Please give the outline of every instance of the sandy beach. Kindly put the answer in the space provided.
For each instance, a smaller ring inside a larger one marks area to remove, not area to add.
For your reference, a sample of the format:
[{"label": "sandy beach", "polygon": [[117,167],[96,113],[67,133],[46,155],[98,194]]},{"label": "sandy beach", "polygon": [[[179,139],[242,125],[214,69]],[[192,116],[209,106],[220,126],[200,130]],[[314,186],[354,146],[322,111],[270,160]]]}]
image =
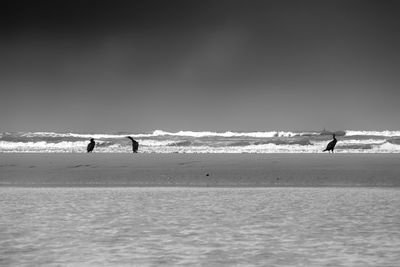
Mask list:
[{"label": "sandy beach", "polygon": [[230,187],[313,186],[340,186],[393,187],[400,186],[400,155],[396,154],[122,154],[99,153],[89,154],[47,154],[1,154],[0,173],[0,186],[20,186],[33,187],[49,186],[84,187],[88,186],[115,187],[121,186],[144,187],[185,186],[204,187]]}]

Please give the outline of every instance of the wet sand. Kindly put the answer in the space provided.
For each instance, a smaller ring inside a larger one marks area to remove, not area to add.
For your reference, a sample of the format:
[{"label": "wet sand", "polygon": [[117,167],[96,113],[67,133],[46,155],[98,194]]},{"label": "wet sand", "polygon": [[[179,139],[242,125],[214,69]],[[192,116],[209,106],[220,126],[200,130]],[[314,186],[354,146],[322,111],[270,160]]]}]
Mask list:
[{"label": "wet sand", "polygon": [[126,186],[141,187],[191,186],[200,187],[274,187],[287,186],[316,187],[320,186],[389,187],[400,187],[400,154],[246,154],[118,154],[107,153],[79,154],[0,154],[0,186],[49,187],[89,187],[93,186],[110,187]]}]

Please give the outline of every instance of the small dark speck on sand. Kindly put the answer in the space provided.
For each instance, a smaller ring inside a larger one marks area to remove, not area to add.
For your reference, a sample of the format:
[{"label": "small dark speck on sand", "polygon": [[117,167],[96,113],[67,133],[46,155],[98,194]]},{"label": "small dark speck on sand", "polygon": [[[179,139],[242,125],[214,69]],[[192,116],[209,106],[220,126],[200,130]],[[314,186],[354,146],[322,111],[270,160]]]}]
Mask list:
[{"label": "small dark speck on sand", "polygon": [[89,164],[85,164],[87,165],[78,165],[68,167],[70,168],[74,168],[84,167],[88,167],[92,166]]},{"label": "small dark speck on sand", "polygon": [[210,176],[208,172],[206,175],[206,176]]}]

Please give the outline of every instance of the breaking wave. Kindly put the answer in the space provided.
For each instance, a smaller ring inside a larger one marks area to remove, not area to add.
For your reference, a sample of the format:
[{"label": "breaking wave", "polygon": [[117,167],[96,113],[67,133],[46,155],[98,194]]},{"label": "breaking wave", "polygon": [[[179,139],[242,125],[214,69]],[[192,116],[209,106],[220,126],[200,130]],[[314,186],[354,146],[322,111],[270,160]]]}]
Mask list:
[{"label": "breaking wave", "polygon": [[400,145],[400,138],[396,139],[389,139],[387,142],[398,145]]},{"label": "breaking wave", "polygon": [[173,133],[174,132],[170,132],[159,130],[155,130],[152,135],[155,136],[176,136],[199,137],[253,137],[257,138],[280,137],[284,137],[299,136],[303,134],[313,134],[308,132],[301,133],[301,132],[296,133],[296,132],[273,131],[259,132],[230,132],[232,131],[222,132],[200,131],[201,132],[189,131],[181,131]]},{"label": "breaking wave", "polygon": [[380,131],[361,131],[347,130],[346,132],[346,136],[376,136],[391,137],[395,137],[400,136],[400,131],[392,131],[388,130]]},{"label": "breaking wave", "polygon": [[[95,153],[131,153],[131,141],[125,137],[131,136],[140,143],[139,152],[144,153],[321,153],[325,146],[332,138],[328,131],[273,131],[239,132],[185,131],[171,132],[159,130],[147,133],[67,133],[45,132],[32,132],[0,133],[0,152],[28,153],[32,152],[65,153],[85,153],[89,138],[94,138],[96,142]],[[400,153],[400,131],[358,131],[348,130],[346,131],[333,131],[337,133],[344,133],[338,136],[338,141],[335,151],[341,153]]]}]

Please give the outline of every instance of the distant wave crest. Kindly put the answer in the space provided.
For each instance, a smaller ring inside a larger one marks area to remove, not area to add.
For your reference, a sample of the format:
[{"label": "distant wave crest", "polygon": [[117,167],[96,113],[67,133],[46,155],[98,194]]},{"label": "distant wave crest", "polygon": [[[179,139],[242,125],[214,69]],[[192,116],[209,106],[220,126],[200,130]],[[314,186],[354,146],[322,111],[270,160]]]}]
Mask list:
[{"label": "distant wave crest", "polygon": [[346,136],[376,136],[393,137],[400,136],[400,131],[392,131],[388,130],[380,131],[362,131],[346,130]]},{"label": "distant wave crest", "polygon": [[200,137],[249,137],[260,138],[283,137],[290,137],[306,135],[318,135],[318,132],[299,132],[275,131],[253,132],[234,132],[230,131],[224,132],[200,131],[187,131],[169,132],[161,130],[155,130],[152,135],[155,136],[177,136]]}]

